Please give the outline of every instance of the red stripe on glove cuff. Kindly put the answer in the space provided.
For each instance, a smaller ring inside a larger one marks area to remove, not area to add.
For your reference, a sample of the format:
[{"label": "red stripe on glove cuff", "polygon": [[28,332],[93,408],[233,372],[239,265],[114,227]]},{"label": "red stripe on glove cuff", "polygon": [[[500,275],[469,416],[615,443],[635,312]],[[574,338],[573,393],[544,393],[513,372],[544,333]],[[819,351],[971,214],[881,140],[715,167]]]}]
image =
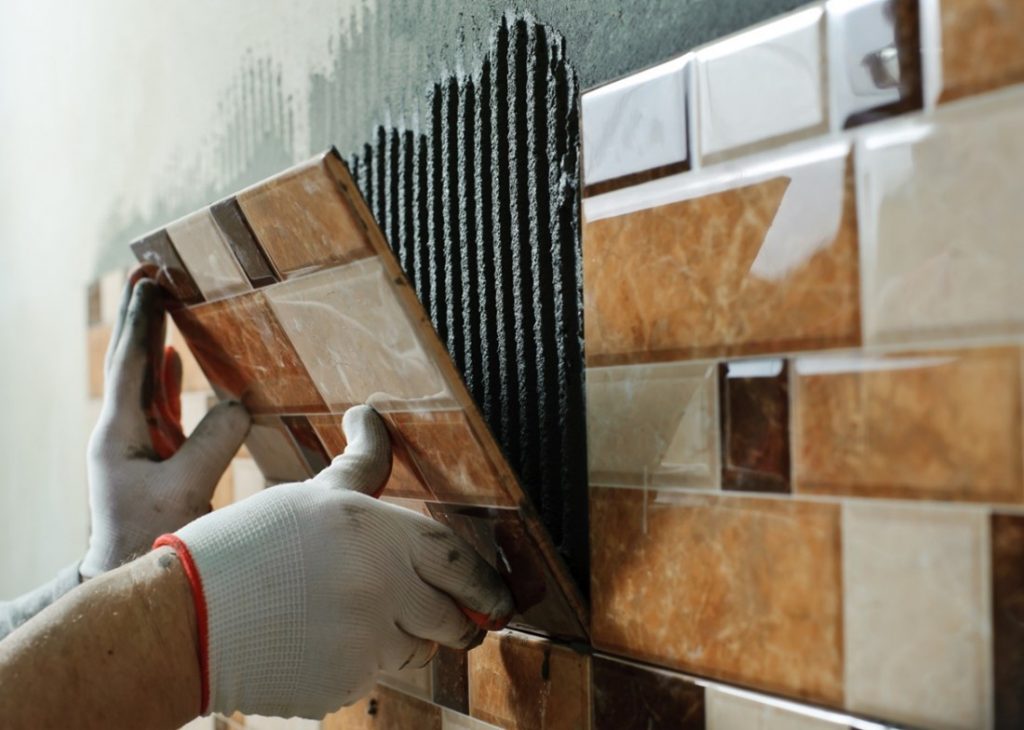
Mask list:
[{"label": "red stripe on glove cuff", "polygon": [[153,544],[153,549],[165,546],[172,548],[176,552],[183,567],[191,587],[195,610],[198,630],[201,694],[200,715],[207,715],[210,698],[209,693],[208,628],[207,607],[201,577],[187,546],[175,534],[165,534],[158,537]]}]

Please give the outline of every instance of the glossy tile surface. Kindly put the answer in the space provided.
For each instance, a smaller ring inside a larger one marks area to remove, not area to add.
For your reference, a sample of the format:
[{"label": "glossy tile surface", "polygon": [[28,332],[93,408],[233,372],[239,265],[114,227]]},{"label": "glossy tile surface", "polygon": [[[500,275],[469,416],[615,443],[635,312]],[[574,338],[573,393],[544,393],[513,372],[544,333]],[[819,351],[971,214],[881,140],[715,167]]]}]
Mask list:
[{"label": "glossy tile surface", "polygon": [[639,72],[584,94],[581,99],[583,134],[584,184],[588,186],[602,182],[670,166],[684,167],[689,158],[686,113],[689,57],[682,57]]},{"label": "glossy tile surface", "polygon": [[246,219],[239,206],[236,197],[212,205],[209,210],[224,240],[252,286],[259,287],[276,282],[279,278],[258,243]]},{"label": "glossy tile surface", "polygon": [[469,711],[468,696],[468,652],[441,647],[429,666],[432,677],[432,699],[437,704],[467,715]]},{"label": "glossy tile surface", "polygon": [[843,730],[843,726],[818,718],[788,710],[760,702],[752,698],[740,696],[712,687],[707,690],[706,696],[707,730]]},{"label": "glossy tile surface", "polygon": [[166,227],[167,233],[183,263],[191,274],[197,286],[207,301],[223,298],[249,290],[251,286],[208,210],[203,209]]},{"label": "glossy tile surface", "polygon": [[279,417],[255,417],[246,440],[246,444],[260,470],[267,480],[274,483],[300,481],[305,480],[315,474],[306,462],[287,428]]},{"label": "glossy tile surface", "polygon": [[987,727],[991,699],[989,635],[988,521],[982,513],[851,502],[843,506],[843,532],[846,704],[850,710],[916,726],[970,728]]},{"label": "glossy tile surface", "polygon": [[586,374],[589,477],[590,485],[647,487],[715,487],[718,477],[716,367],[707,363],[666,363],[662,364],[589,368]]},{"label": "glossy tile surface", "polygon": [[190,305],[202,302],[204,298],[192,276],[182,262],[166,231],[160,230],[145,237],[131,244],[131,248],[140,264],[150,267],[152,274],[159,285],[166,290],[174,302]]},{"label": "glossy tile surface", "polygon": [[720,367],[719,377],[720,395],[719,399],[721,435],[722,488],[730,490],[784,493],[790,491],[789,378],[786,362],[780,358],[723,363]]},{"label": "glossy tile surface", "polygon": [[566,730],[589,727],[590,684],[589,659],[567,648],[521,634],[510,632],[490,633],[482,645],[469,654],[469,690],[471,715],[509,730]]},{"label": "glossy tile surface", "polygon": [[658,672],[595,655],[591,660],[593,707],[592,730],[705,730],[704,688],[692,682],[666,672]]},{"label": "glossy tile surface", "polygon": [[342,709],[325,717],[322,723],[323,730],[409,730],[413,728],[417,730],[442,730],[442,711],[440,707],[383,685],[378,685],[369,695],[351,706]]},{"label": "glossy tile surface", "polygon": [[1021,416],[1021,351],[1017,347],[972,350],[928,351],[885,356],[858,355],[798,358],[794,362],[793,399],[794,479],[797,491],[870,497],[1008,502],[1024,502],[1024,478],[1021,460],[1022,431]]},{"label": "glossy tile surface", "polygon": [[1019,285],[1024,273],[1024,212],[1017,193],[1017,180],[1024,157],[1024,92],[1018,90],[940,110],[932,121],[887,124],[865,138],[858,151],[859,193],[862,202],[861,231],[864,267],[865,340],[872,342],[898,342],[973,337],[1024,330],[1024,288]]},{"label": "glossy tile surface", "polygon": [[842,595],[838,505],[773,499],[651,493],[621,489],[595,488],[590,489],[592,637],[596,648],[733,682],[833,705],[843,702]]},{"label": "glossy tile surface", "polygon": [[649,195],[641,196],[627,189],[587,200],[583,236],[585,327],[588,366],[680,359],[734,353],[746,354],[858,344],[859,338],[857,228],[852,174],[845,144],[832,144],[797,157],[783,157],[739,177],[732,175],[705,188],[679,177],[653,183]]},{"label": "glossy tile surface", "polygon": [[373,255],[365,226],[358,218],[351,204],[329,172],[322,158],[296,168],[236,195],[238,203],[257,239],[278,272],[287,278],[334,266]]},{"label": "glossy tile surface", "polygon": [[1024,46],[1020,43],[1024,32],[1024,6],[1017,0],[940,0],[943,94],[944,101],[994,88],[1024,81]]},{"label": "glossy tile surface", "polygon": [[502,730],[496,726],[468,716],[444,708],[442,726],[444,730]]},{"label": "glossy tile surface", "polygon": [[721,158],[724,154],[745,151],[769,141],[778,143],[825,130],[827,126],[827,109],[823,14],[821,8],[813,8],[780,18],[769,23],[716,42],[697,52],[697,112],[700,153],[705,161]]},{"label": "glossy tile surface", "polygon": [[1024,517],[1017,515],[993,515],[991,519],[993,622],[993,635],[992,639],[994,656],[995,724],[997,728],[1015,728],[1024,726]]}]

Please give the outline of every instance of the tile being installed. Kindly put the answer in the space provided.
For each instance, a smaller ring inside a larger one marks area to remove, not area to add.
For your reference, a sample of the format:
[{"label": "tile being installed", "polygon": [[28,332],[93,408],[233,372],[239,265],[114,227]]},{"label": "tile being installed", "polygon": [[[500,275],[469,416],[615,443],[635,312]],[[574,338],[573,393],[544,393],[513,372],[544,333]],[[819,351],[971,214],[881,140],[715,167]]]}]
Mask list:
[{"label": "tile being installed", "polygon": [[593,730],[705,730],[705,689],[696,683],[665,671],[652,670],[600,656],[593,656],[591,660],[593,704]]},{"label": "tile being installed", "polygon": [[657,664],[837,707],[843,700],[843,646],[840,520],[838,504],[796,502],[788,499],[701,495],[600,488],[590,489],[592,638],[597,648]]},{"label": "tile being installed", "polygon": [[223,238],[209,211],[204,209],[167,226],[167,232],[184,265],[191,273],[197,286],[207,301],[223,298],[249,290],[251,287],[241,268]]},{"label": "tile being installed", "polygon": [[584,184],[589,187],[598,183],[635,176],[646,172],[655,177],[670,171],[679,171],[686,168],[689,160],[687,121],[688,75],[690,56],[684,56],[634,74],[584,94],[581,98],[583,134]]},{"label": "tile being installed", "polygon": [[432,699],[437,704],[464,714],[469,713],[468,694],[468,652],[460,650],[448,648],[441,646],[427,670],[431,673],[432,687]]},{"label": "tile being installed", "polygon": [[777,144],[826,131],[828,122],[825,63],[823,10],[816,7],[791,14],[711,44],[696,52],[697,135],[702,160],[705,164],[771,144]]},{"label": "tile being installed", "polygon": [[1020,89],[941,109],[930,119],[901,121],[880,126],[862,139],[857,152],[864,300],[864,335],[867,342],[899,342],[999,335],[1024,331],[1024,206],[1020,205],[1018,174],[1024,162],[1024,91]]},{"label": "tile being installed", "polygon": [[942,0],[938,4],[939,22],[941,33],[942,100],[945,101],[1024,81],[1024,45],[1020,42],[1024,33],[1024,5],[1017,0]]},{"label": "tile being installed", "polygon": [[589,479],[590,485],[639,487],[717,487],[718,465],[716,387],[716,366],[706,363],[671,363],[590,368],[586,372]]},{"label": "tile being installed", "polygon": [[798,154],[785,153],[742,170],[677,176],[587,199],[584,203],[583,245],[585,328],[588,366],[687,359],[711,355],[747,354],[859,344],[859,314],[856,210],[848,145],[840,142],[813,148]]},{"label": "tile being installed", "polygon": [[503,730],[499,727],[448,709],[443,709],[443,730]]},{"label": "tile being installed", "polygon": [[993,603],[993,632],[992,643],[994,654],[995,724],[997,728],[1024,728],[1024,517],[1017,515],[992,515],[991,520]]},{"label": "tile being installed", "polygon": [[811,709],[805,714],[759,701],[749,696],[743,696],[714,687],[708,687],[706,694],[706,730],[842,730],[843,725],[829,719],[823,719],[814,715]]},{"label": "tile being installed", "polygon": [[221,235],[245,274],[252,287],[256,288],[276,282],[279,278],[256,239],[235,198],[233,197],[210,206],[209,211]]},{"label": "tile being installed", "polygon": [[254,418],[245,444],[265,478],[272,483],[302,481],[313,476],[314,472],[308,465],[287,428],[280,418],[272,416]]},{"label": "tile being installed", "polygon": [[788,373],[785,360],[780,359],[738,361],[721,364],[719,375],[719,394],[722,474],[721,485],[724,490],[785,493],[790,491],[790,458]]},{"label": "tile being installed", "polygon": [[442,708],[384,685],[378,685],[371,693],[354,704],[324,717],[321,726],[323,730],[406,730],[412,728],[419,730],[442,730]]},{"label": "tile being installed", "polygon": [[191,305],[203,302],[204,298],[191,274],[183,263],[166,231],[161,230],[150,234],[131,244],[131,248],[140,264],[146,266],[157,283],[169,293],[172,302],[178,304]]},{"label": "tile being installed", "polygon": [[1002,502],[1024,502],[1021,447],[1024,436],[1021,420],[1021,352],[1018,347],[879,355],[852,355],[797,358],[794,363],[792,408],[794,479],[797,492],[874,497]]},{"label": "tile being installed", "polygon": [[991,625],[989,603],[988,521],[982,512],[907,507],[865,502],[843,505],[843,536],[846,704],[849,710],[915,726],[961,728],[989,727],[991,695]]}]

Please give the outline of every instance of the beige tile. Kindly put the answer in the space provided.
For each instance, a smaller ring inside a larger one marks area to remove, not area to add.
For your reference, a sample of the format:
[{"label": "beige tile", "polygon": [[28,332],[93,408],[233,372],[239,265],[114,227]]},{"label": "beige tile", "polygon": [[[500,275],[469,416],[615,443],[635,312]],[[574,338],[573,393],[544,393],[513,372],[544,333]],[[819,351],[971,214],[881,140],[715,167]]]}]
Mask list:
[{"label": "beige tile", "polygon": [[442,724],[443,730],[502,730],[499,727],[456,712],[448,709],[443,709]]},{"label": "beige tile", "polygon": [[809,714],[803,714],[761,702],[751,697],[741,696],[709,686],[705,694],[705,714],[706,730],[844,730],[842,725],[812,715],[813,710],[809,708]]},{"label": "beige tile", "polygon": [[442,716],[440,707],[403,693],[383,685],[378,686],[366,697],[353,704],[325,717],[322,724],[323,730],[442,730]]},{"label": "beige tile", "polygon": [[944,728],[987,728],[992,700],[987,518],[983,513],[852,502],[843,507],[843,536],[846,703],[849,710],[917,726]]},{"label": "beige tile", "polygon": [[608,486],[715,487],[718,479],[718,437],[716,365],[706,363],[667,363],[663,364],[590,368],[586,371],[588,459],[590,484]]},{"label": "beige tile", "polygon": [[222,298],[246,291],[251,287],[241,268],[225,242],[208,209],[203,209],[168,226],[167,231],[180,257],[207,301]]}]

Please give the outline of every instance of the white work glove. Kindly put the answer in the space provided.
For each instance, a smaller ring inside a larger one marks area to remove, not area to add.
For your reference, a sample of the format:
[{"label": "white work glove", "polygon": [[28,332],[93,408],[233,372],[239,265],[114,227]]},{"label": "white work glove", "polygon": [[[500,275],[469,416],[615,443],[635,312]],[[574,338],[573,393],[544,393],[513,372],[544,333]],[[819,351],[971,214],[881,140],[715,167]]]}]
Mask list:
[{"label": "white work glove", "polygon": [[91,437],[88,450],[91,527],[89,547],[79,569],[82,578],[92,578],[148,551],[157,536],[177,529],[209,511],[214,488],[246,436],[251,417],[240,403],[221,403],[208,413],[186,442],[180,429],[181,361],[171,348],[164,350],[165,322],[160,290],[152,280],[135,277],[126,287],[105,362],[105,395],[101,415]]},{"label": "white work glove", "polygon": [[176,549],[192,585],[198,620],[203,693],[202,711],[316,719],[358,699],[372,688],[379,670],[423,666],[433,658],[437,644],[466,649],[482,639],[483,633],[458,607],[482,613],[495,624],[503,623],[513,611],[512,597],[498,575],[469,545],[444,526],[422,515],[366,496],[376,492],[390,473],[390,448],[384,424],[372,409],[362,406],[348,410],[342,422],[349,446],[326,470],[308,481],[277,486],[201,518],[155,543]]}]

